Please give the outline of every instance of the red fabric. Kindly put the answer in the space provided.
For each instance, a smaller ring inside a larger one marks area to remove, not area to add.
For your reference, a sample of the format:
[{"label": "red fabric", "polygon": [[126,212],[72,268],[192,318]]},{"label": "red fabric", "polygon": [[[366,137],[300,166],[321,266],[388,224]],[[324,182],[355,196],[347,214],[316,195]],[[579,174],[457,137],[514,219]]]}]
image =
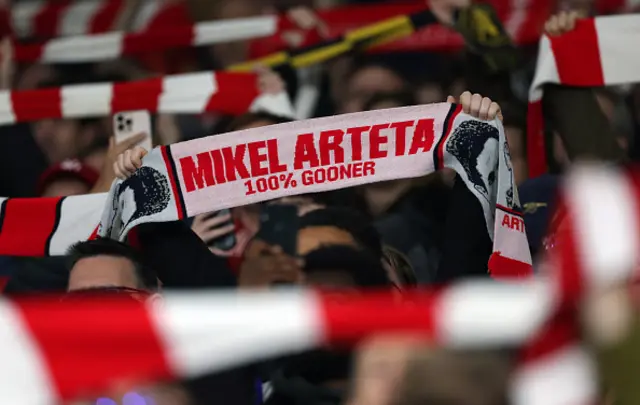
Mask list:
[{"label": "red fabric", "polygon": [[324,324],[325,341],[338,344],[351,344],[356,343],[364,336],[388,332],[417,334],[425,336],[434,341],[438,341],[439,329],[438,315],[440,311],[439,300],[441,293],[437,291],[430,293],[405,291],[402,300],[387,291],[378,293],[369,293],[365,295],[346,295],[338,293],[325,292],[319,295],[321,302],[321,318]]},{"label": "red fabric", "polygon": [[604,86],[604,78],[598,45],[597,33],[594,19],[586,19],[577,21],[575,29],[563,35],[549,37],[552,50],[554,54],[560,81],[563,85],[596,87],[597,86]]},{"label": "red fabric", "polygon": [[56,37],[59,31],[59,23],[62,16],[67,9],[71,4],[73,0],[60,0],[48,3],[45,8],[44,6],[35,17],[33,23],[34,30],[33,34],[37,37]]},{"label": "red fabric", "polygon": [[[47,244],[57,225],[57,208],[62,198],[19,198],[6,200],[2,207],[2,222],[0,226],[0,255],[15,256],[25,256],[40,257],[47,256]],[[26,234],[21,229],[29,229],[30,233]]]},{"label": "red fabric", "polygon": [[107,392],[114,387],[108,384],[125,382],[130,383],[167,379],[173,376],[166,358],[161,338],[157,333],[145,304],[137,301],[102,297],[98,299],[86,299],[80,306],[75,300],[61,301],[52,299],[49,303],[42,299],[22,300],[16,303],[24,323],[39,346],[39,354],[47,364],[49,374],[59,395],[65,400],[86,397],[88,393]]},{"label": "red fabric", "polygon": [[18,122],[32,121],[49,118],[62,118],[62,106],[60,88],[52,88],[50,89],[32,90],[11,92],[11,100],[17,123]]}]

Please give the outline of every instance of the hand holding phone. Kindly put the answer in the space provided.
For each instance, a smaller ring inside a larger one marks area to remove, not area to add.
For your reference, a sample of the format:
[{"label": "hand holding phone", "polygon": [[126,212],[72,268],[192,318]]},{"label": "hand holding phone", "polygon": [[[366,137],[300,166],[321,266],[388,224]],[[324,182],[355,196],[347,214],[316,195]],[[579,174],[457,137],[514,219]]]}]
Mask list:
[{"label": "hand holding phone", "polygon": [[235,226],[229,209],[225,209],[216,212],[199,215],[195,217],[191,228],[209,247],[214,254],[225,257],[230,255],[230,251],[235,247],[237,241],[235,235]]}]

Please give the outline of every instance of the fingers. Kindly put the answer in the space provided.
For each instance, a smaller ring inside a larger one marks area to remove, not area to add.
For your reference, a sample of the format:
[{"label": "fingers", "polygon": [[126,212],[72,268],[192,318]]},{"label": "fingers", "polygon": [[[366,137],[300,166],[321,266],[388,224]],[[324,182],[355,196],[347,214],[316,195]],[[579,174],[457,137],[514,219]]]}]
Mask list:
[{"label": "fingers", "polygon": [[463,112],[468,113],[466,114],[470,113],[470,109],[471,103],[472,94],[468,91],[466,91],[461,94],[459,101],[462,106]]},{"label": "fingers", "polygon": [[230,234],[234,233],[235,229],[235,224],[227,224],[229,225],[215,227],[205,230],[197,234],[205,243],[209,243],[217,239]]},{"label": "fingers", "polygon": [[547,35],[554,36],[560,35],[570,31],[574,29],[576,25],[576,20],[583,16],[579,13],[575,11],[566,12],[568,11],[563,11],[557,14],[556,14],[549,18],[545,24],[545,32]]},{"label": "fingers", "polygon": [[131,176],[136,170],[142,166],[142,159],[148,152],[142,147],[135,147],[135,148],[126,150],[118,155],[113,166],[114,172],[117,178],[121,179],[125,179]]},{"label": "fingers", "polygon": [[452,96],[450,95],[448,96],[447,97],[446,102],[449,103],[456,103],[456,99]]},{"label": "fingers", "polygon": [[135,145],[143,141],[148,135],[144,133],[139,133],[115,145],[119,149],[119,151],[122,151],[133,148]]},{"label": "fingers", "polygon": [[470,110],[469,114],[475,117],[479,118],[480,116],[480,111],[482,104],[483,99],[481,95],[476,93],[472,95],[469,108]]},{"label": "fingers", "polygon": [[[469,91],[465,91],[460,97],[460,103],[464,112],[476,118],[483,120],[492,120],[497,117],[502,121],[502,115],[500,105],[487,97],[484,97],[477,93],[472,95]],[[448,101],[454,97],[449,96],[447,100]]]},{"label": "fingers", "polygon": [[492,119],[496,117],[498,117],[502,122],[503,118],[499,104],[495,102],[491,102],[488,112],[488,118],[486,119]]}]

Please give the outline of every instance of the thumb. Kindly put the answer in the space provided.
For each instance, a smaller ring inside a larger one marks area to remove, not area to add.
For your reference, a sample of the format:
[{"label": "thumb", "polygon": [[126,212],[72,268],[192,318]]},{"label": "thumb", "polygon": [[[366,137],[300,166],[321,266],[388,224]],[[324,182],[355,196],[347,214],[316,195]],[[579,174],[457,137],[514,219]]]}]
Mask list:
[{"label": "thumb", "polygon": [[454,96],[448,95],[450,96],[447,96],[446,102],[449,103],[456,103],[457,101]]}]

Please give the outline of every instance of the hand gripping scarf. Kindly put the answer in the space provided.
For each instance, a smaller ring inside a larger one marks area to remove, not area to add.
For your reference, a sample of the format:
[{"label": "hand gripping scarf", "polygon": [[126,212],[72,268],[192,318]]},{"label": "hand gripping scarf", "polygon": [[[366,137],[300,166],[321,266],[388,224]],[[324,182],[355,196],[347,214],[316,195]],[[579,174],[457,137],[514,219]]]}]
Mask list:
[{"label": "hand gripping scarf", "polygon": [[488,266],[494,277],[529,275],[531,271],[531,261],[506,141],[501,123],[480,121],[461,112],[460,106],[442,103],[321,118],[240,131],[156,148],[144,158],[143,167],[125,181],[116,181],[108,194],[42,199],[7,199],[2,204],[2,227],[0,231],[0,254],[34,256],[63,254],[72,243],[91,237],[102,213],[99,235],[123,240],[131,229],[140,223],[170,221],[222,209],[293,195],[319,192],[382,181],[423,176],[445,167],[455,169],[483,208],[488,233],[494,242],[494,251]]}]

